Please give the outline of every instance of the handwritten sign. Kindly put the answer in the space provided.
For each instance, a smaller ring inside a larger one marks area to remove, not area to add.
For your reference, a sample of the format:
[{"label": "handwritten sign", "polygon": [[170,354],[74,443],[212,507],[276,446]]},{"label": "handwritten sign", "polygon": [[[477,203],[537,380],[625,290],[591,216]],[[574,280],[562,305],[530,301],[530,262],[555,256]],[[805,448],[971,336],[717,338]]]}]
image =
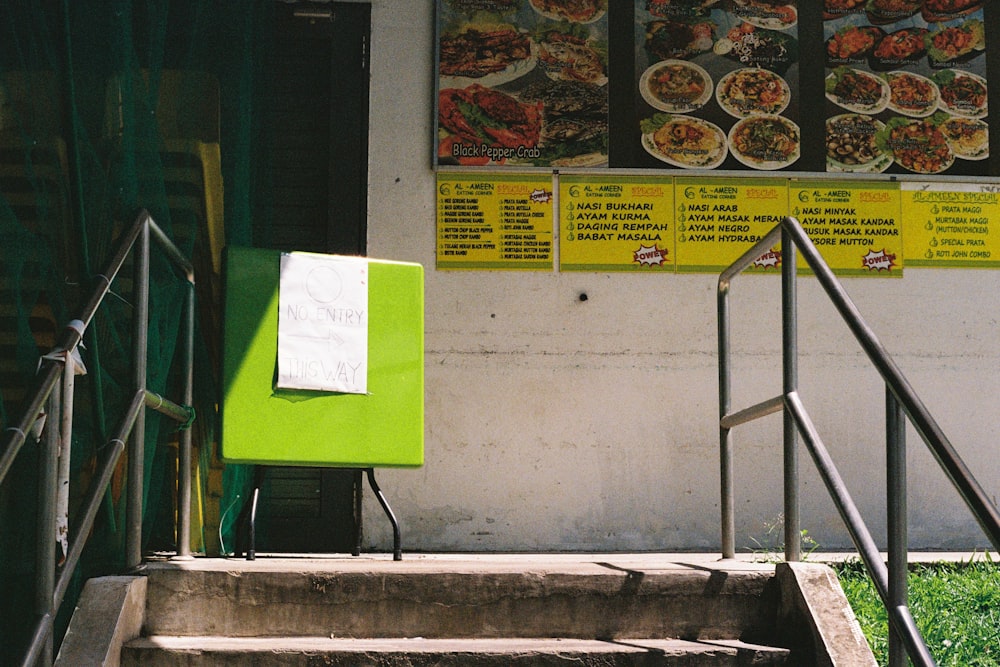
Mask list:
[{"label": "handwritten sign", "polygon": [[365,258],[299,253],[283,253],[280,258],[278,340],[278,368],[277,387],[282,388],[362,394],[367,393],[368,321],[368,262]]}]

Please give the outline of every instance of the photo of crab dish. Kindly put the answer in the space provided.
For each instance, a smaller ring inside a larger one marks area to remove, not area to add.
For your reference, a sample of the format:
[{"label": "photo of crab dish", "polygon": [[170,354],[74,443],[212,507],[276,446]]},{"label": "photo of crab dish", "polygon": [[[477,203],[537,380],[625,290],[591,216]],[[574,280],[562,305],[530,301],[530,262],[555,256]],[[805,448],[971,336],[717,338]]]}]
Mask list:
[{"label": "photo of crab dish", "polygon": [[888,82],[884,79],[862,70],[842,66],[835,68],[825,79],[825,89],[826,97],[835,104],[849,111],[859,113],[876,114],[882,111],[887,107],[890,97],[890,90]]},{"label": "photo of crab dish", "polygon": [[537,102],[522,103],[508,94],[479,85],[474,84],[463,89],[443,89],[438,94],[439,159],[456,158],[456,148],[460,145],[473,149],[456,162],[463,164],[485,164],[491,161],[500,162],[482,154],[480,150],[482,146],[514,149],[534,148],[539,142],[541,132],[542,104]]},{"label": "photo of crab dish", "polygon": [[884,74],[890,88],[890,100],[888,104],[888,108],[901,114],[912,117],[921,118],[933,114],[938,108],[940,95],[937,85],[929,79],[920,75],[903,71],[894,71]]},{"label": "photo of crab dish", "polygon": [[726,137],[722,130],[713,123],[697,118],[684,115],[674,115],[661,113],[641,122],[643,148],[652,156],[662,161],[677,167],[691,169],[715,169],[725,160],[727,154]]},{"label": "photo of crab dish", "polygon": [[528,0],[531,7],[544,17],[560,21],[568,21],[572,23],[591,23],[600,19],[605,15],[607,10],[608,0]]},{"label": "photo of crab dish", "polygon": [[728,137],[730,150],[736,159],[745,165],[757,170],[772,170],[784,168],[794,163],[800,156],[800,131],[798,126],[789,119],[775,115],[750,116],[737,122],[731,129]]},{"label": "photo of crab dish", "polygon": [[950,148],[958,158],[969,160],[982,160],[989,157],[988,131],[988,124],[980,119],[952,117],[941,124],[940,128]]},{"label": "photo of crab dish", "polygon": [[987,93],[987,85],[985,79],[973,73],[959,70],[946,69],[935,73],[932,79],[938,86],[940,97],[939,107],[943,110],[955,115],[970,118],[983,118],[988,114]]},{"label": "photo of crab dish", "polygon": [[712,98],[713,82],[708,72],[699,66],[683,60],[672,59],[658,62],[646,69],[640,78],[639,86],[641,95],[646,102],[658,110],[676,113],[685,113],[699,109]]},{"label": "photo of crab dish", "polygon": [[743,118],[756,114],[779,114],[787,108],[791,98],[790,88],[783,78],[768,70],[753,67],[737,69],[727,74],[720,80],[716,90],[716,98],[721,108],[735,118]]},{"label": "photo of crab dish", "polygon": [[839,29],[826,41],[826,56],[828,65],[839,65],[865,62],[876,46],[886,34],[882,29],[875,26],[859,26],[849,25]]},{"label": "photo of crab dish", "polygon": [[494,86],[509,82],[531,71],[536,65],[535,47],[527,34],[508,25],[467,25],[460,32],[443,34],[440,39],[439,72],[443,87],[460,87],[472,83],[488,86]]},{"label": "photo of crab dish", "polygon": [[897,117],[887,122],[885,127],[879,136],[884,138],[884,144],[892,154],[896,164],[903,168],[918,174],[936,174],[945,171],[954,163],[955,155],[938,125],[930,119],[908,119]]},{"label": "photo of crab dish", "polygon": [[581,37],[556,30],[549,30],[542,35],[538,43],[538,62],[546,75],[555,80],[564,80],[603,85],[608,81],[606,69],[606,50],[600,51],[589,41]]}]

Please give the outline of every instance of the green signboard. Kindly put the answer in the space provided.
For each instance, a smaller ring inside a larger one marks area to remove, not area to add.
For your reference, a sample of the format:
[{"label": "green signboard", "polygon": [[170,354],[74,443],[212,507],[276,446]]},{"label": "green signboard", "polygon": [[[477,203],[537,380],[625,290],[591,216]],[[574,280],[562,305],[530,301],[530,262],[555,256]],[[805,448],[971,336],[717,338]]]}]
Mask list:
[{"label": "green signboard", "polygon": [[376,467],[416,467],[423,464],[424,416],[423,267],[418,264],[369,259],[368,312],[368,372],[366,393],[361,394],[277,388],[280,250],[229,247],[226,254],[221,453],[226,462],[273,465],[371,468]]}]

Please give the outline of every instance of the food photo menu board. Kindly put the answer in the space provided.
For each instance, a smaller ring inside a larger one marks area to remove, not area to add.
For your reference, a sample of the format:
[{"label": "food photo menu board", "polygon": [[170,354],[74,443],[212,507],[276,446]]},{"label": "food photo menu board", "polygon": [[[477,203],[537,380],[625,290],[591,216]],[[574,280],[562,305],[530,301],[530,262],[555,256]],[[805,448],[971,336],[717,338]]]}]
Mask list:
[{"label": "food photo menu board", "polygon": [[596,167],[608,164],[609,103],[608,98],[608,0],[438,0],[438,66],[437,163],[441,165],[535,167]]},{"label": "food photo menu board", "polygon": [[450,167],[585,169],[652,169],[670,171],[833,173],[863,176],[1000,176],[1000,159],[989,150],[987,63],[997,61],[996,46],[985,34],[996,8],[980,0],[520,0],[438,0],[435,166]]},{"label": "food photo menu board", "polygon": [[824,0],[826,128],[827,172],[986,175],[989,155],[986,62],[986,33],[982,0]]},{"label": "food photo menu board", "polygon": [[635,12],[636,121],[645,155],[638,156],[640,166],[668,166],[685,169],[744,169],[770,171],[792,167],[801,157],[802,133],[800,127],[798,4],[795,0],[685,0],[636,0]]}]

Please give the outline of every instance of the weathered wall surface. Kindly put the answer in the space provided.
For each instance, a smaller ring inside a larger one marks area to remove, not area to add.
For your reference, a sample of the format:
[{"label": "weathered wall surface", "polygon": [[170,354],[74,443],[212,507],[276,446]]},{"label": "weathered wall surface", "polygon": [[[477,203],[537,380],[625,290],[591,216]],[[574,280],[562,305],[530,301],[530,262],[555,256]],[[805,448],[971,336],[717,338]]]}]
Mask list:
[{"label": "weathered wall surface", "polygon": [[[434,9],[432,0],[376,0],[373,4],[369,213],[369,253],[376,257],[421,262],[426,268],[426,465],[419,470],[380,471],[378,478],[401,522],[405,550],[718,550],[719,522],[715,276],[501,272],[439,272],[435,270],[435,185],[432,156]],[[910,269],[901,280],[848,279],[848,291],[989,493],[1000,496],[997,438],[1000,354],[996,304],[1000,273],[992,271]],[[884,534],[884,392],[812,278],[800,280],[801,392],[878,539]],[[771,397],[781,391],[778,277],[744,276],[733,287],[737,365],[734,408]],[[766,530],[781,514],[781,418],[775,415],[736,434],[737,547],[742,550],[775,543]],[[911,431],[911,541],[914,548],[974,548],[988,542]],[[802,524],[823,549],[848,548],[849,540],[803,451]],[[388,528],[373,499],[367,499],[366,538],[379,549],[391,544]]]}]

